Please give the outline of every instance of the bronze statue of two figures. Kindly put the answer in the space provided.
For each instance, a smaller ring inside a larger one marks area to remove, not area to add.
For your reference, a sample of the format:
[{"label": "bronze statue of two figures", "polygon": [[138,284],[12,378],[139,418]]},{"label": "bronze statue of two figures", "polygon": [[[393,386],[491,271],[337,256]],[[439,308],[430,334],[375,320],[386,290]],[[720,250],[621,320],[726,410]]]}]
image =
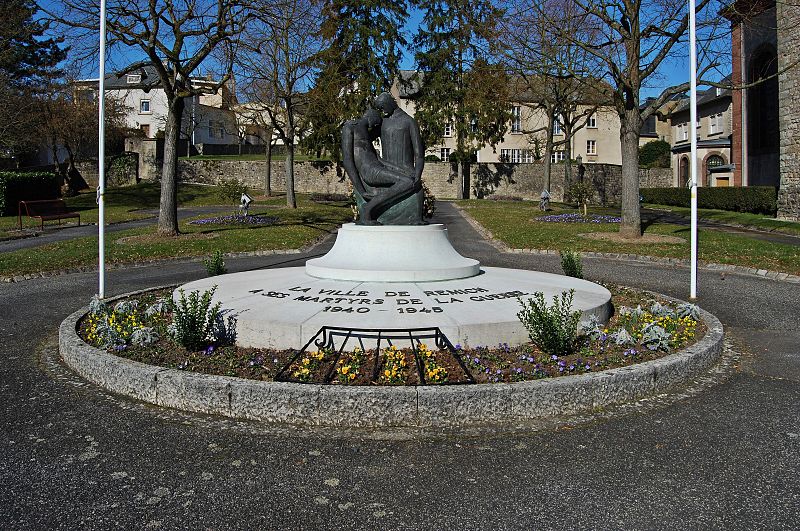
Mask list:
[{"label": "bronze statue of two figures", "polygon": [[[384,92],[375,99],[375,109],[368,109],[361,118],[346,122],[342,129],[342,154],[344,167],[353,184],[360,214],[357,225],[423,225],[423,195],[421,177],[423,172],[425,151],[417,124],[413,118],[400,108],[389,93]],[[382,156],[378,155],[372,143],[380,137]]]}]

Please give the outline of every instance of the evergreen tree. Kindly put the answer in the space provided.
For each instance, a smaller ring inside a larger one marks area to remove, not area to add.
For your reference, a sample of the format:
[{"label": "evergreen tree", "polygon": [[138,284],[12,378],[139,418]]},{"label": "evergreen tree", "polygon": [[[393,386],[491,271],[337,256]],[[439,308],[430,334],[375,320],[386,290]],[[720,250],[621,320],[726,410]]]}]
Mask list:
[{"label": "evergreen tree", "polygon": [[446,123],[451,125],[456,147],[450,159],[458,162],[462,196],[469,196],[468,165],[482,145],[487,144],[494,146],[502,140],[511,117],[508,99],[508,79],[502,67],[487,60],[489,49],[495,38],[495,27],[503,12],[487,0],[419,0],[418,5],[424,12],[423,22],[414,40],[418,68],[417,81],[420,86],[417,96],[415,117],[420,125],[425,143],[429,147],[440,142],[444,136]]},{"label": "evergreen tree", "polygon": [[33,0],[3,0],[0,4],[0,60],[0,78],[13,85],[41,85],[60,73],[54,67],[66,57],[66,50],[59,47],[63,39],[41,38],[48,29],[48,25],[34,19],[38,6]]},{"label": "evergreen tree", "polygon": [[339,159],[340,127],[343,121],[361,115],[377,94],[390,88],[399,73],[400,47],[407,44],[400,30],[408,15],[406,0],[365,0],[358,2],[343,0],[326,0],[323,8],[324,18],[321,28],[321,34],[327,45],[317,58],[320,69],[309,97],[307,116],[311,124],[311,134],[306,138],[305,145],[310,151],[328,151],[334,158]]},{"label": "evergreen tree", "polygon": [[66,51],[59,46],[63,39],[42,38],[49,26],[34,19],[38,7],[33,0],[1,0],[0,5],[0,97],[0,151],[0,156],[17,156],[36,147],[39,140],[36,131],[36,112],[39,106],[38,96],[50,80],[61,74],[55,67],[65,57]]}]

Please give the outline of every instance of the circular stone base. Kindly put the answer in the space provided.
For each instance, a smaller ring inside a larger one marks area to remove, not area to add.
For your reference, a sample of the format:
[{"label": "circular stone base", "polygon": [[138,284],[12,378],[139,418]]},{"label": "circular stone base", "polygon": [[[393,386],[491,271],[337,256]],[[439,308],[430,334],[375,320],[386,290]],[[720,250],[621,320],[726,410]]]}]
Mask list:
[{"label": "circular stone base", "polygon": [[449,241],[446,228],[440,224],[413,226],[404,225],[388,226],[364,226],[351,223],[342,226],[338,232],[336,242],[330,251],[323,257],[307,260],[306,271],[310,276],[325,279],[388,282],[410,282],[450,280],[475,276],[480,273],[480,263],[476,260],[463,257],[454,249]]},{"label": "circular stone base", "polygon": [[573,309],[582,311],[582,321],[595,314],[603,323],[611,316],[610,292],[600,285],[571,277],[532,271],[485,267],[477,277],[435,282],[373,282],[320,279],[307,275],[304,267],[296,267],[229,274],[195,281],[180,287],[187,292],[194,290],[205,291],[216,285],[215,299],[237,319],[237,343],[241,346],[283,348],[301,348],[323,326],[378,329],[399,329],[439,327],[452,343],[472,346],[505,344],[514,345],[528,342],[528,334],[516,316],[521,308],[517,298],[526,299],[541,291],[549,303],[554,295],[574,289]]}]

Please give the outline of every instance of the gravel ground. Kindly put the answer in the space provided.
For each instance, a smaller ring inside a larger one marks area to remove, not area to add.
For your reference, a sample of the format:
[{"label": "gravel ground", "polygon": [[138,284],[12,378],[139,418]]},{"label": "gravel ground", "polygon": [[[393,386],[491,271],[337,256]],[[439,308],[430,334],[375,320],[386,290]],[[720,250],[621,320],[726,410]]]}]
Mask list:
[{"label": "gravel ground", "polygon": [[[582,419],[561,419],[561,426],[526,426],[513,433],[465,433],[435,434],[303,431],[166,410],[111,395],[75,377],[56,360],[55,337],[58,324],[96,291],[96,274],[84,273],[0,285],[0,335],[4,362],[0,367],[0,381],[4,399],[0,408],[0,519],[5,529],[316,529],[408,529],[743,528],[797,529],[800,514],[800,290],[796,285],[751,276],[700,271],[698,303],[721,319],[737,353],[727,357],[734,365],[690,389]],[[584,269],[588,279],[610,281],[687,298],[689,273],[685,267],[587,258]],[[558,257],[502,254],[484,241],[448,204],[440,204],[439,221],[446,223],[458,250],[489,265],[559,272]],[[205,272],[200,262],[176,262],[111,271],[106,282],[112,294],[201,278]],[[229,271],[300,265],[310,254],[229,259]]]}]

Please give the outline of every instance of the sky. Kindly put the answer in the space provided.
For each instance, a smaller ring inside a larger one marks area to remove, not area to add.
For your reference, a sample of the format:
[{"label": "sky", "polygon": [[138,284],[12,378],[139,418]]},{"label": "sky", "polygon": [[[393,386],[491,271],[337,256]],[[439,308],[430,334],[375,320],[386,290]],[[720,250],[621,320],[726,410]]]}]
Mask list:
[{"label": "sky", "polygon": [[[642,89],[641,98],[659,95],[664,88],[682,83],[689,79],[688,44],[682,42],[676,49],[675,57],[667,63],[662,66],[661,73],[658,77],[648,80],[648,86]],[[106,69],[113,70],[140,59],[141,55],[134,50],[121,56],[110,57]],[[422,19],[422,11],[412,8],[409,12],[409,17],[404,29],[407,41],[411,40]],[[408,50],[404,50],[404,55],[400,65],[402,69],[414,69],[414,54]],[[98,65],[94,63],[83,67],[81,74],[84,78],[97,77]],[[52,6],[52,0],[39,0],[39,4],[43,6]]]}]

